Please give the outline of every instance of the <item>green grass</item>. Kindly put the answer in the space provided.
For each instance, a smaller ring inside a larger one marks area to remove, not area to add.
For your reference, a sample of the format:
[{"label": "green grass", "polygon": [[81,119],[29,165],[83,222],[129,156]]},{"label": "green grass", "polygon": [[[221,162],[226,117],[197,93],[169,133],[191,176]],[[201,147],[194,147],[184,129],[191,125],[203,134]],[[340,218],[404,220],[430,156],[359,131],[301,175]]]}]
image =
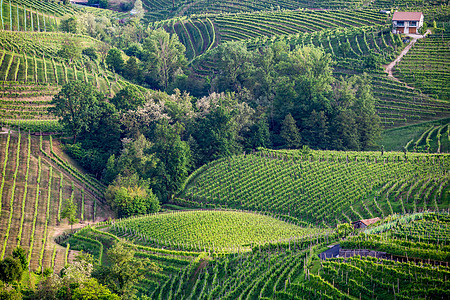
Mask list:
[{"label": "green grass", "polygon": [[[379,144],[383,145],[386,151],[402,151],[404,146],[411,140],[416,141],[420,137],[422,133],[428,129],[433,125],[442,125],[450,122],[450,118],[448,118],[435,121],[424,122],[418,124],[395,128],[393,129],[385,130],[381,136],[381,140]],[[412,144],[409,148],[412,149]]]},{"label": "green grass", "polygon": [[314,229],[303,228],[271,217],[252,213],[228,211],[192,211],[188,212],[179,212],[155,215],[134,219],[126,220],[118,223],[117,226],[124,227],[138,234],[143,234],[148,238],[152,238],[161,241],[169,241],[176,244],[201,245],[212,247],[237,247],[248,246],[252,244],[265,243],[271,241],[285,240],[294,237],[302,236],[318,231]]}]

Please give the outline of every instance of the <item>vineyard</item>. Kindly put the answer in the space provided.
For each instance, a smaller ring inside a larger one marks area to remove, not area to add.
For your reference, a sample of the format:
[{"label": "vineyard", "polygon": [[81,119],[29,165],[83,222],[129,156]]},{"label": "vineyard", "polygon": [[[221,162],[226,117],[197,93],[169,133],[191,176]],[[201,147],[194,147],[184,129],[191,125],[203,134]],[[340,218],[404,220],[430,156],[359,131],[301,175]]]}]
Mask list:
[{"label": "vineyard", "polygon": [[27,131],[61,132],[61,127],[54,116],[50,115],[47,110],[53,96],[59,92],[61,86],[68,82],[79,79],[92,84],[108,96],[112,96],[124,87],[131,84],[121,79],[115,74],[101,66],[100,61],[94,61],[87,57],[78,60],[68,61],[62,58],[58,54],[62,44],[68,40],[79,45],[83,48],[98,47],[103,43],[97,40],[81,35],[74,35],[66,33],[33,33],[0,31],[0,43],[4,49],[0,53],[0,113],[1,123],[20,128]]},{"label": "vineyard", "polygon": [[57,145],[53,143],[52,139],[44,140],[25,134],[8,134],[2,133],[0,137],[1,148],[6,150],[0,153],[0,159],[2,163],[2,179],[0,191],[1,200],[0,229],[2,240],[2,258],[9,254],[18,245],[22,246],[26,251],[31,270],[41,271],[48,267],[59,271],[64,265],[66,250],[54,244],[53,239],[54,232],[61,226],[66,226],[66,221],[61,219],[61,211],[66,200],[71,198],[78,206],[78,218],[84,222],[90,222],[110,215],[110,211],[102,202],[102,186],[70,165]]},{"label": "vineyard", "polygon": [[[83,252],[92,255],[93,271],[88,285],[73,282],[58,291],[71,299],[100,298],[91,282],[123,298],[156,299],[447,299],[450,292],[450,100],[449,5],[448,0],[258,0],[176,0],[110,1],[106,9],[56,1],[0,0],[0,258],[2,265],[20,245],[29,264],[22,280],[0,287],[0,295],[10,288],[30,298],[35,291],[69,282],[70,267],[81,263]],[[49,109],[54,98],[65,84],[78,80],[91,84],[105,96],[91,96],[112,109],[110,120],[105,112],[97,124],[80,124],[81,134],[73,133],[74,147],[67,146],[72,137]],[[308,128],[323,124],[323,132],[353,126],[362,132],[347,131],[361,144],[369,133],[368,151],[315,150]],[[385,67],[395,60],[415,37],[391,33],[393,11],[422,11],[430,33],[416,42],[388,76]],[[325,81],[312,71],[290,81],[303,68],[290,53],[302,47],[315,47],[331,58]],[[123,246],[121,255],[140,262],[140,267],[119,266],[120,272],[139,274],[127,290],[105,279],[115,263],[111,249]],[[305,100],[303,107],[287,116],[279,95]],[[353,114],[379,115],[382,127],[364,123],[366,119]],[[367,87],[353,93],[352,75],[358,75]],[[222,74],[228,74],[240,84],[221,85]],[[228,59],[251,65],[243,73]],[[129,218],[117,219],[121,207],[133,212]],[[80,287],[89,290],[89,296],[69,294]],[[326,117],[314,119],[311,112],[328,111]],[[77,209],[73,219],[67,212],[72,201]],[[286,141],[298,133],[298,143],[291,147]],[[91,162],[97,177],[85,172]],[[131,85],[147,95],[139,99]],[[222,52],[228,45],[233,52],[228,58]],[[278,68],[291,71],[276,77]],[[368,219],[378,220],[363,229]],[[146,206],[151,200],[155,213]],[[62,298],[59,292],[47,297]],[[275,56],[265,58],[266,50]],[[165,35],[161,28],[177,37]]]},{"label": "vineyard", "polygon": [[201,207],[219,206],[280,214],[319,224],[333,225],[339,222],[350,222],[354,220],[385,216],[395,213],[415,212],[429,209],[438,210],[449,207],[449,155],[425,155],[408,153],[406,157],[401,153],[391,153],[357,152],[351,153],[327,151],[313,151],[311,155],[305,155],[300,151],[278,151],[264,150],[254,154],[236,156],[216,161],[193,173],[189,178],[181,197]]},{"label": "vineyard", "polygon": [[[337,235],[330,233],[323,235],[312,234],[297,238],[265,244],[254,244],[250,252],[238,248],[230,253],[219,252],[217,248],[200,248],[190,252],[186,250],[187,244],[182,243],[177,245],[166,242],[164,247],[180,248],[176,250],[169,250],[147,246],[152,241],[140,232],[124,226],[142,226],[142,221],[157,217],[165,219],[168,213],[141,218],[131,218],[114,224],[102,223],[95,227],[88,227],[78,232],[64,243],[93,253],[98,263],[103,260],[103,252],[115,241],[124,240],[127,246],[136,248],[135,256],[157,264],[160,268],[160,272],[147,272],[144,279],[137,286],[139,294],[161,299],[179,298],[194,299],[269,299],[273,298],[292,299],[320,299],[326,297],[330,299],[371,299],[376,295],[385,299],[410,298],[414,297],[441,298],[448,294],[450,288],[447,278],[449,267],[441,262],[438,267],[424,264],[431,256],[421,257],[423,253],[434,255],[440,252],[432,249],[437,239],[439,249],[446,249],[448,242],[448,214],[418,213],[410,215],[393,215],[382,221],[380,225],[370,226],[367,231],[340,243],[348,249],[366,243],[370,249],[378,235],[382,241],[392,241],[395,235],[395,243],[382,249],[395,253],[396,248],[401,247],[407,251],[398,256],[387,258],[362,257],[358,255],[347,258],[332,258],[320,261],[316,254],[328,248],[327,245],[336,241]],[[200,213],[231,213],[224,211],[203,211],[199,212],[182,212],[169,215]],[[164,231],[167,227],[173,227],[173,223],[160,224],[156,231]],[[413,242],[429,250],[422,250],[410,247]],[[122,238],[105,232],[106,228],[120,234]],[[135,240],[134,245],[126,240]],[[436,233],[430,233],[429,229],[434,229]]]},{"label": "vineyard", "polygon": [[421,90],[425,93],[435,98],[448,101],[450,97],[449,77],[450,63],[449,59],[442,59],[450,57],[450,50],[448,47],[450,40],[450,23],[444,23],[440,25],[439,30],[443,30],[441,34],[437,32],[424,39],[419,40],[409,53],[404,57],[399,65],[395,69],[394,74],[403,81]]},{"label": "vineyard", "polygon": [[133,234],[134,236],[143,238],[156,245],[162,246],[196,250],[206,247],[210,249],[214,248],[221,252],[249,248],[253,245],[263,244],[275,240],[287,240],[296,237],[318,233],[317,229],[302,228],[267,216],[250,213],[225,211],[194,211],[190,212],[178,212],[170,214],[163,214],[127,220],[115,223],[110,232],[120,236]]}]

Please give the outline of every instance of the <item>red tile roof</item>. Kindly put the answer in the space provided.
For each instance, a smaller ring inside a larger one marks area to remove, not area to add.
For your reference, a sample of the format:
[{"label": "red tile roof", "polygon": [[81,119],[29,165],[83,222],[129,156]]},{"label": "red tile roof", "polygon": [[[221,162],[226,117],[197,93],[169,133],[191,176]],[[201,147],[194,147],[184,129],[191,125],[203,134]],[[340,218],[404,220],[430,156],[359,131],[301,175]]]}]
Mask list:
[{"label": "red tile roof", "polygon": [[376,222],[380,220],[380,218],[376,217],[376,218],[361,220],[359,220],[367,226]]},{"label": "red tile roof", "polygon": [[360,220],[352,222],[352,224],[356,224],[356,223],[360,222],[366,225],[367,226],[376,222],[380,220],[380,218],[378,217],[370,219],[368,219]]},{"label": "red tile roof", "polygon": [[423,12],[394,12],[394,14],[392,20],[395,21],[420,21],[421,18],[423,14],[421,13]]}]

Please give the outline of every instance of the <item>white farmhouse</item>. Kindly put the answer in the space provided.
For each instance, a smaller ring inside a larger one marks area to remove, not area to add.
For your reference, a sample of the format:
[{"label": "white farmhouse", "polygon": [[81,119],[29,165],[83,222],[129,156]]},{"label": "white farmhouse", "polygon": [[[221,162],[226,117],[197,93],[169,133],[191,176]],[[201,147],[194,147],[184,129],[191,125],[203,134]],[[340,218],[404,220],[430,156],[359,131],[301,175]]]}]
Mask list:
[{"label": "white farmhouse", "polygon": [[398,33],[396,34],[405,33],[416,34],[423,25],[424,17],[422,12],[394,12],[392,20],[393,26],[393,33]]}]

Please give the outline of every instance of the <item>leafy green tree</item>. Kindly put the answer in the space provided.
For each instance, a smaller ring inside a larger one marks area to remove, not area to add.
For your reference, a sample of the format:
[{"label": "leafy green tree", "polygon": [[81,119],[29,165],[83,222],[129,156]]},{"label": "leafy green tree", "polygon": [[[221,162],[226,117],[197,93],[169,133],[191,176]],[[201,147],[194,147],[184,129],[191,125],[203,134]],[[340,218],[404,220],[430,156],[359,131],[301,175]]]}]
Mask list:
[{"label": "leafy green tree", "polygon": [[119,300],[122,298],[117,295],[113,293],[106,287],[101,284],[94,278],[90,278],[90,279],[80,284],[73,292],[72,299],[75,300]]},{"label": "leafy green tree", "polygon": [[124,110],[135,109],[143,104],[144,104],[145,100],[144,96],[141,91],[140,91],[133,85],[128,85],[121,90],[109,101],[119,110]]},{"label": "leafy green tree", "polygon": [[98,279],[100,283],[105,285],[113,292],[119,295],[123,299],[133,299],[137,291],[135,287],[140,280],[144,278],[144,274],[150,271],[159,271],[155,264],[148,264],[143,260],[134,257],[135,251],[121,243],[116,243],[107,251],[106,255],[109,262],[107,266],[101,266],[97,269],[95,271],[93,275]]},{"label": "leafy green tree", "polygon": [[108,188],[106,194],[106,199],[112,204],[113,208],[117,209],[118,215],[121,217],[125,217],[158,212],[160,208],[158,199],[153,193],[149,186],[148,182],[142,179],[136,174],[129,177],[123,177],[119,175],[113,183]]},{"label": "leafy green tree", "polygon": [[144,15],[145,11],[143,8],[142,0],[136,0],[134,4],[133,11],[134,9],[134,17],[135,17],[137,21],[141,20]]},{"label": "leafy green tree", "polygon": [[194,136],[201,150],[200,155],[202,163],[206,163],[219,158],[233,155],[241,151],[241,147],[237,140],[237,136],[238,136],[236,123],[234,119],[234,112],[223,106],[214,107],[204,118],[197,120],[197,127]]},{"label": "leafy green tree", "polygon": [[125,53],[129,56],[133,56],[139,59],[142,59],[143,52],[143,48],[141,44],[137,43],[131,43],[125,51]]},{"label": "leafy green tree", "polygon": [[284,146],[289,149],[295,149],[300,147],[301,145],[301,137],[299,131],[291,114],[287,114],[284,120],[280,134],[280,135],[284,142]]},{"label": "leafy green tree", "polygon": [[65,206],[61,213],[61,218],[63,219],[67,219],[69,224],[70,226],[71,224],[71,229],[73,232],[73,225],[79,222],[79,220],[80,219],[76,218],[78,209],[76,204],[73,200],[69,199],[68,198],[65,202]]},{"label": "leafy green tree", "polygon": [[342,109],[333,121],[331,128],[335,128],[332,131],[332,148],[338,150],[360,150],[360,145],[358,131],[355,118],[356,118],[354,112],[350,109]]},{"label": "leafy green tree", "polygon": [[78,30],[78,25],[77,18],[73,16],[66,19],[61,20],[60,26],[62,31],[70,33],[76,34]]},{"label": "leafy green tree", "polygon": [[174,81],[177,74],[181,74],[187,65],[187,61],[185,55],[186,48],[179,40],[177,34],[170,34],[162,28],[154,30],[150,33],[149,37],[144,40],[143,47],[147,57],[147,62],[146,69],[155,82],[158,82],[161,87],[166,90],[170,82]]},{"label": "leafy green tree", "polygon": [[77,44],[72,40],[67,40],[62,43],[61,48],[58,52],[57,55],[68,60],[75,60],[81,58],[81,50]]},{"label": "leafy green tree", "polygon": [[124,61],[122,57],[122,54],[120,50],[116,48],[111,48],[108,52],[108,53],[105,60],[106,64],[114,71],[118,73],[122,73],[124,66]]},{"label": "leafy green tree", "polygon": [[17,259],[15,259],[11,257],[7,257],[2,261],[0,263],[0,280],[6,283],[10,283],[14,281],[19,281],[21,278],[23,271],[21,262]]},{"label": "leafy green tree", "polygon": [[95,60],[94,61],[98,59],[98,56],[95,48],[93,47],[89,47],[82,50],[82,54],[88,56],[91,60]]},{"label": "leafy green tree", "polygon": [[18,291],[18,287],[13,285],[7,285],[3,283],[0,283],[0,299],[3,300],[21,300],[23,299],[22,295],[20,291]]},{"label": "leafy green tree", "polygon": [[249,132],[245,135],[246,146],[247,148],[256,149],[259,147],[270,147],[270,136],[269,125],[267,119],[264,114],[256,123],[251,126]]},{"label": "leafy green tree", "polygon": [[252,58],[252,53],[247,50],[247,45],[243,42],[228,42],[217,48],[214,57],[217,62],[217,66],[220,71],[220,75],[217,77],[216,84],[221,91],[225,91],[229,90],[234,91],[239,91],[245,82],[251,74],[252,66],[251,62]]},{"label": "leafy green tree", "polygon": [[329,133],[328,119],[324,112],[325,111],[316,112],[314,109],[309,116],[304,122],[305,127],[307,144],[311,147],[316,148],[327,149],[329,146],[329,138],[328,131]]},{"label": "leafy green tree", "polygon": [[13,251],[12,255],[14,259],[17,259],[21,264],[21,266],[23,270],[27,270],[28,268],[28,262],[27,257],[25,251],[22,247],[18,246],[13,250]]},{"label": "leafy green tree", "polygon": [[124,76],[130,80],[134,81],[138,79],[140,75],[140,70],[139,66],[135,57],[130,57],[127,61],[125,65]]},{"label": "leafy green tree", "polygon": [[353,232],[353,228],[352,224],[348,223],[342,223],[337,226],[337,229],[336,229],[339,236],[339,237],[344,238]]},{"label": "leafy green tree", "polygon": [[179,192],[184,188],[184,184],[188,174],[191,156],[189,145],[187,142],[181,140],[180,136],[184,130],[183,126],[178,123],[172,126],[168,122],[167,120],[163,120],[156,125],[154,144],[152,148],[152,151],[158,159],[156,167],[152,172],[152,177],[155,181],[154,186],[160,198],[170,200],[172,196]]},{"label": "leafy green tree", "polygon": [[73,135],[73,143],[76,143],[77,136],[83,132],[88,130],[93,121],[97,118],[99,100],[104,98],[92,85],[79,80],[77,81],[72,81],[64,85],[59,93],[53,97],[51,102],[52,106],[48,109],[50,113],[60,117],[59,121],[63,126],[66,132]]}]

